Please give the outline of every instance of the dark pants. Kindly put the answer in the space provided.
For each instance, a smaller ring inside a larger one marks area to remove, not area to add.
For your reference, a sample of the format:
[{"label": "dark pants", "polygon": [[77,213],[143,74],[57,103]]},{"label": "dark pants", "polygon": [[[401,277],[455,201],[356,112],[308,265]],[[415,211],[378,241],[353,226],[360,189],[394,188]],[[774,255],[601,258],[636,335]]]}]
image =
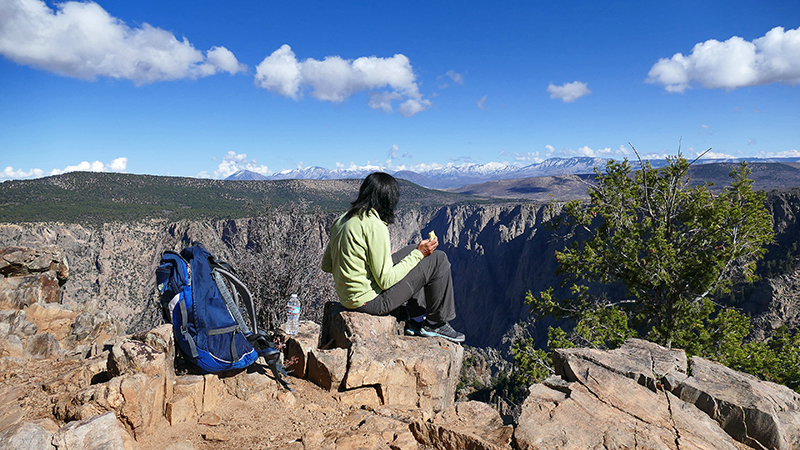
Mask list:
[{"label": "dark pants", "polygon": [[[406,276],[393,286],[379,294],[376,298],[359,307],[356,311],[363,312],[374,315],[387,315],[407,303],[409,316],[413,317],[425,313],[428,321],[435,323],[448,322],[456,317],[453,292],[453,285],[450,262],[444,252],[437,250],[430,255],[422,259]],[[392,255],[393,262],[396,264],[417,247],[410,244]]]}]

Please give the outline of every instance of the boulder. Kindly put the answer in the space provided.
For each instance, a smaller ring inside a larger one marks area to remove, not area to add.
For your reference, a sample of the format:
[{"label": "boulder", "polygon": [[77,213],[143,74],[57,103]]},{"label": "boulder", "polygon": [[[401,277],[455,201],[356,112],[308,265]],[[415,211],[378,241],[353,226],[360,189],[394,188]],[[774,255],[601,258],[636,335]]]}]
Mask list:
[{"label": "boulder", "polygon": [[349,351],[348,370],[344,383],[346,390],[373,385],[378,386],[383,403],[387,405],[413,406],[440,411],[453,403],[456,383],[459,379],[464,350],[460,345],[438,338],[423,338],[400,336],[386,336],[381,339],[356,340]]},{"label": "boulder", "polygon": [[530,387],[514,436],[516,446],[521,449],[565,448],[602,449],[652,448],[657,449],[722,449],[733,450],[742,447],[734,439],[755,448],[782,449],[800,448],[797,433],[800,416],[799,395],[785,387],[768,383],[694,356],[688,363],[683,351],[667,349],[641,340],[628,340],[621,348],[611,351],[587,349],[560,349],[554,352],[553,362],[558,375]]},{"label": "boulder", "polygon": [[355,313],[345,308],[338,302],[328,302],[324,305],[322,326],[320,330],[318,348],[322,349],[341,348],[350,348],[353,341],[353,336],[358,336],[358,340],[364,340],[370,337],[402,334],[402,330],[398,329],[396,319],[391,316],[378,317],[359,313]]},{"label": "boulder", "polygon": [[27,320],[35,324],[39,333],[50,333],[54,335],[57,340],[62,341],[69,336],[73,329],[73,325],[79,313],[64,305],[53,303],[35,303],[26,309]]},{"label": "boulder", "polygon": [[112,338],[122,334],[122,327],[120,323],[105,311],[81,312],[75,319],[69,338],[73,344],[85,342],[95,342],[103,344]]},{"label": "boulder", "polygon": [[196,422],[199,417],[203,412],[205,377],[197,375],[188,375],[176,377],[171,398],[167,401],[165,413],[166,417],[172,426],[184,422]]},{"label": "boulder", "polygon": [[55,450],[51,442],[53,434],[46,429],[41,425],[30,422],[23,423],[18,423],[0,432],[0,448],[7,450],[29,450],[33,449],[42,450]]},{"label": "boulder", "polygon": [[582,359],[593,363],[623,376],[631,379],[655,392],[666,376],[670,375],[670,380],[681,379],[685,377],[687,372],[687,359],[684,351],[677,349],[667,349],[651,342],[639,339],[629,339],[620,348],[608,351],[586,348],[568,349],[559,349],[554,352],[553,361],[556,372],[569,382],[577,381],[577,376],[573,371],[571,362],[576,359]]},{"label": "boulder", "polygon": [[342,404],[360,407],[368,406],[369,407],[376,407],[381,406],[382,402],[378,392],[374,386],[366,386],[363,387],[342,391],[336,394],[335,398]]},{"label": "boulder", "polygon": [[[633,381],[595,365],[587,374],[590,379],[598,377],[598,382],[607,385],[612,378],[615,382],[614,388],[607,387],[606,392],[595,392],[596,384],[587,386],[579,382],[568,383],[567,387],[546,383],[533,385],[524,404],[514,436],[516,447],[523,450],[532,449],[567,448],[594,450],[639,448],[658,449],[735,450],[736,446],[731,439],[704,414],[692,406],[684,404],[689,408],[673,407],[681,402],[669,393],[657,394]],[[625,405],[613,403],[612,395],[627,391]]]},{"label": "boulder", "polygon": [[164,374],[167,364],[166,355],[141,341],[130,339],[126,339],[113,346],[108,363],[108,367],[109,375],[113,377],[128,373],[134,373],[141,372],[150,375]]},{"label": "boulder", "polygon": [[120,377],[119,392],[110,392],[110,395],[120,395],[124,402],[116,409],[119,413],[120,417],[133,432],[137,439],[149,433],[151,426],[157,423],[159,419],[164,417],[164,412],[166,400],[165,385],[165,375],[149,375],[145,373],[137,373],[124,377]]},{"label": "boulder", "polygon": [[307,371],[307,355],[313,349],[317,348],[319,338],[320,326],[312,321],[301,321],[297,335],[288,335],[285,342],[284,353],[285,368],[290,375],[300,378],[305,378]]},{"label": "boulder", "polygon": [[41,359],[45,359],[50,358],[55,359],[64,354],[64,352],[61,348],[59,342],[54,335],[47,333],[42,333],[29,337],[27,340],[26,350],[32,358]]},{"label": "boulder", "polygon": [[25,349],[19,336],[9,334],[3,337],[0,337],[0,357],[23,358],[25,357]]},{"label": "boulder", "polygon": [[61,301],[61,291],[58,280],[54,272],[47,272],[40,274],[7,277],[0,279],[0,308],[18,309],[22,309],[37,303],[57,303]]},{"label": "boulder", "polygon": [[329,391],[334,390],[338,390],[340,385],[346,374],[347,368],[347,349],[340,348],[328,349],[330,350],[316,349],[311,349],[308,353],[308,360],[306,374],[308,380]]},{"label": "boulder", "polygon": [[428,422],[418,420],[411,423],[410,428],[418,443],[438,449],[451,450],[471,449],[478,450],[511,450],[510,442],[513,434],[513,427],[504,425],[499,413],[488,404],[474,401],[457,403],[438,413],[432,421]]},{"label": "boulder", "polygon": [[53,435],[52,444],[59,450],[132,450],[134,446],[133,441],[125,429],[121,426],[114,413],[108,412],[88,419],[70,423],[60,429]]},{"label": "boulder", "polygon": [[13,334],[22,337],[32,336],[36,334],[38,330],[37,326],[34,323],[27,321],[27,313],[23,310],[14,311],[10,316],[6,314],[3,315],[4,319],[8,321],[9,325],[9,334]]},{"label": "boulder", "polygon": [[[86,378],[95,383],[65,394],[59,398],[54,409],[56,417],[63,420],[80,420],[110,411],[115,411],[127,428],[132,431],[137,438],[147,434],[152,426],[164,416],[167,401],[172,397],[174,376],[174,345],[169,324],[125,339],[115,344],[108,355],[106,372],[83,371],[72,375],[82,383],[86,383]],[[44,385],[49,389],[58,389],[58,379]]]},{"label": "boulder", "polygon": [[[340,383],[340,389],[348,391],[365,387],[375,387],[383,405],[414,406],[439,412],[453,404],[455,388],[458,381],[463,360],[463,348],[459,345],[440,338],[403,337],[401,326],[393,316],[376,316],[346,310],[336,303],[328,303],[325,307],[319,342],[322,349],[347,348],[346,373]],[[315,353],[314,359],[320,362],[322,354]],[[326,380],[323,387],[329,386]]]},{"label": "boulder", "polygon": [[204,377],[203,406],[203,412],[206,413],[214,410],[221,401],[223,393],[225,392],[225,386],[217,374],[206,374]]},{"label": "boulder", "polygon": [[699,357],[693,357],[690,364],[691,376],[683,380],[674,391],[681,400],[696,406],[718,422],[725,431],[736,439],[753,447],[779,450],[800,449],[800,394],[784,386],[762,381],[751,376]]}]

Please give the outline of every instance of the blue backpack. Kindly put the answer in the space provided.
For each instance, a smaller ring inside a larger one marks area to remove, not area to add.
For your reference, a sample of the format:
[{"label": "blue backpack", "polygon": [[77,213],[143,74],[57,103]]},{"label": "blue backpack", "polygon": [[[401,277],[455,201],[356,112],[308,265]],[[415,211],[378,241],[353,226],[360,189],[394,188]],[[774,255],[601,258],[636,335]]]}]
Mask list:
[{"label": "blue backpack", "polygon": [[[288,384],[278,374],[286,374],[278,363],[280,353],[257,327],[256,314],[252,296],[246,286],[236,277],[228,264],[218,261],[198,242],[178,253],[168,251],[163,254],[156,275],[164,318],[172,324],[176,341],[185,358],[199,368],[202,373],[215,373],[244,368],[255,362],[259,356],[264,356],[276,379],[287,388]],[[240,302],[244,304],[250,325],[244,320],[239,307]]]}]

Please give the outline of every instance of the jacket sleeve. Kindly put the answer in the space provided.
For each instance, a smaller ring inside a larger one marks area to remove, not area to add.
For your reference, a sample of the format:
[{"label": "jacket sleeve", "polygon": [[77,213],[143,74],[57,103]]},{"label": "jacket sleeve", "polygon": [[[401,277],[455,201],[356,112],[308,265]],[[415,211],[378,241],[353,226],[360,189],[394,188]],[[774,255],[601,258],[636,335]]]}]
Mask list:
[{"label": "jacket sleeve", "polygon": [[330,245],[329,243],[327,246],[322,260],[321,267],[322,270],[327,273],[332,273],[333,271],[331,254]]},{"label": "jacket sleeve", "polygon": [[375,281],[382,290],[390,288],[408,274],[408,272],[418,264],[424,256],[419,250],[415,249],[401,261],[394,265],[392,259],[389,232],[385,224],[378,219],[371,224],[372,226],[365,228],[365,237],[367,244],[367,251],[368,265]]}]

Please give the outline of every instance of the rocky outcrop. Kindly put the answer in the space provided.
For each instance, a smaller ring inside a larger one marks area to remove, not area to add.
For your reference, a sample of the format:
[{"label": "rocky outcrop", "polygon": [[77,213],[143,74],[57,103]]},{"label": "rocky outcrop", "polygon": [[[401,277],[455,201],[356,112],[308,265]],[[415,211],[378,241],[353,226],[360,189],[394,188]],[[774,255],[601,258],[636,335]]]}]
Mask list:
[{"label": "rocky outcrop", "polygon": [[[173,428],[195,423],[214,427],[223,420],[214,411],[232,398],[248,402],[277,399],[289,408],[298,406],[296,393],[284,390],[259,364],[234,373],[198,375],[176,375],[176,354],[172,326],[167,324],[130,336],[119,336],[100,313],[77,313],[66,305],[41,303],[41,292],[32,291],[17,304],[21,309],[0,311],[3,351],[13,355],[0,359],[4,367],[24,367],[29,360],[72,367],[39,384],[48,404],[52,404],[52,419],[25,421],[27,409],[15,407],[29,385],[0,385],[0,448],[85,449],[131,450],[167,424]],[[319,349],[320,325],[304,321],[300,333],[286,343],[287,364],[296,376],[318,379],[323,371],[327,376],[327,389],[341,389],[331,394],[345,407],[371,408],[351,416],[354,425],[326,436],[307,432],[302,441],[317,448],[358,448],[363,445],[386,445],[394,449],[411,450],[419,446],[408,424],[431,416],[434,412],[453,407],[454,390],[461,363],[461,346],[437,339],[409,339],[398,335],[399,327],[394,318],[342,312],[329,316],[338,326],[332,328],[343,334],[335,340],[346,339],[347,348]],[[211,428],[204,435],[205,441],[224,442],[233,438],[230,434]],[[14,250],[20,254],[36,254],[31,250]],[[314,405],[304,404],[305,409],[313,410]],[[6,270],[9,277],[18,273]],[[447,420],[439,419],[439,427]],[[335,447],[325,447],[335,441]]]},{"label": "rocky outcrop", "polygon": [[[88,343],[103,343],[119,334],[119,323],[106,314],[81,313],[70,307],[60,304],[62,284],[69,278],[69,269],[63,250],[55,245],[42,248],[12,247],[0,249],[0,348],[0,358],[7,358],[6,363],[28,359],[57,358],[66,355],[83,356],[91,351]],[[87,322],[91,316],[96,319]]]},{"label": "rocky outcrop", "polygon": [[69,276],[69,266],[61,248],[56,246],[49,246],[42,248],[14,247],[0,248],[0,309],[21,309],[35,303],[58,303],[62,300],[60,286],[64,284]]},{"label": "rocky outcrop", "polygon": [[459,345],[440,338],[420,338],[403,336],[401,324],[392,316],[380,317],[346,310],[337,302],[326,303],[322,328],[307,324],[302,325],[300,334],[288,338],[285,351],[287,366],[296,376],[305,377],[328,390],[338,387],[341,401],[358,403],[370,398],[378,405],[417,407],[438,412],[452,406],[463,360],[463,348]]},{"label": "rocky outcrop", "polygon": [[164,250],[180,250],[185,239],[187,243],[194,239],[206,242],[213,234],[215,243],[219,243],[222,232],[213,225],[198,222],[178,224],[171,224],[164,221],[149,221],[144,223],[118,223],[89,227],[73,224],[0,224],[0,246],[24,246],[34,248],[58,246],[69,261],[70,282],[62,286],[62,303],[89,312],[103,311],[109,314],[121,323],[125,332],[132,333],[149,329],[157,324],[160,317],[156,303],[155,269]]},{"label": "rocky outcrop", "polygon": [[510,444],[513,432],[513,426],[505,425],[498,412],[487,404],[475,401],[457,402],[441,412],[430,421],[422,421],[418,420],[412,423],[410,428],[417,440],[422,444],[445,450],[460,450],[464,449],[479,450],[511,450]]},{"label": "rocky outcrop", "polygon": [[133,450],[133,444],[132,439],[121,425],[113,413],[109,413],[93,416],[86,419],[68,424],[57,431],[52,438],[52,445],[59,450]]},{"label": "rocky outcrop", "polygon": [[[202,430],[202,440],[211,443],[226,443],[224,449],[263,446],[287,449],[319,449],[342,450],[360,448],[411,450],[422,448],[494,450],[568,448],[583,449],[695,449],[742,450],[746,448],[795,449],[800,443],[800,395],[784,387],[761,381],[699,358],[687,359],[683,351],[666,349],[646,341],[630,340],[614,352],[585,349],[558,350],[553,361],[559,375],[531,387],[516,429],[504,422],[491,406],[476,402],[453,402],[452,379],[460,362],[460,346],[440,339],[401,337],[396,319],[342,311],[327,315],[339,324],[327,327],[304,323],[293,348],[308,352],[342,351],[347,361],[337,390],[320,389],[305,383],[302,394],[285,390],[259,365],[231,374],[176,375],[173,364],[175,349],[170,324],[137,335],[118,337],[94,355],[89,351],[76,366],[39,385],[52,407],[53,418],[26,420],[26,409],[15,407],[31,386],[0,383],[0,448],[81,449],[206,448],[184,443],[181,432],[171,441],[161,441],[165,428]],[[345,342],[348,348],[317,349],[324,329],[342,331],[327,342]],[[315,395],[334,399],[335,409],[307,401]],[[43,364],[59,364],[71,360],[65,355],[49,355]],[[230,415],[237,405],[255,405],[241,418]],[[314,357],[306,358],[305,377],[311,373]],[[336,423],[322,431],[315,419]],[[247,437],[237,436],[252,428]]]},{"label": "rocky outcrop", "polygon": [[680,399],[695,406],[707,414],[719,424],[726,432],[737,440],[756,448],[762,447],[770,449],[785,450],[800,448],[800,394],[780,385],[761,381],[753,377],[699,357],[695,357],[691,359],[690,372],[691,376],[681,380],[673,390]]},{"label": "rocky outcrop", "polygon": [[682,350],[670,350],[648,342],[632,339],[616,350],[564,349],[555,351],[554,362],[558,375],[531,387],[515,432],[515,441],[520,449],[577,448],[586,449],[618,449],[641,448],[664,449],[738,449],[743,443],[754,448],[779,450],[800,448],[800,395],[785,387],[762,381],[697,357],[688,360]]}]

